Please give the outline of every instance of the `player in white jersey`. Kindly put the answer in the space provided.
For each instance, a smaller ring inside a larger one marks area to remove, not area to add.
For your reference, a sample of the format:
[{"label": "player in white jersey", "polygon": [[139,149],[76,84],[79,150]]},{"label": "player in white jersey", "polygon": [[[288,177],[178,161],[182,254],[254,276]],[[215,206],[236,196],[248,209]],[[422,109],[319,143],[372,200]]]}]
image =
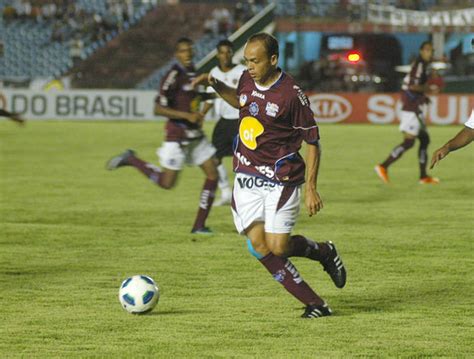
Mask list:
[{"label": "player in white jersey", "polygon": [[[216,206],[230,204],[232,195],[232,191],[224,164],[222,162],[223,157],[229,156],[233,156],[233,142],[238,133],[238,128],[239,110],[230,105],[219,96],[214,99],[206,102],[203,111],[204,115],[214,106],[215,113],[219,119],[214,129],[212,137],[212,143],[216,149],[217,168],[219,176],[218,185],[221,191],[221,198],[213,203]],[[228,40],[221,40],[217,46],[217,53],[218,65],[211,70],[210,74],[215,78],[223,82],[228,86],[236,89],[240,78],[245,68],[243,65],[232,63],[233,51],[233,44]],[[208,93],[215,93],[215,90],[208,86]]]},{"label": "player in white jersey", "polygon": [[434,152],[432,157],[430,169],[434,167],[434,166],[451,152],[463,147],[471,143],[474,139],[474,109],[473,109],[470,117],[465,124],[464,128],[453,138],[440,148]]}]

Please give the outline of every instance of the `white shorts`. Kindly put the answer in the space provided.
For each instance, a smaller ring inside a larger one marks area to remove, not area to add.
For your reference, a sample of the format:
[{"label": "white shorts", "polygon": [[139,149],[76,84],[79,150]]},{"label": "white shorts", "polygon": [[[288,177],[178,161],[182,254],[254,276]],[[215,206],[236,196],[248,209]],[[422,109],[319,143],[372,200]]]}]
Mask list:
[{"label": "white shorts", "polygon": [[422,114],[418,115],[415,112],[401,111],[400,116],[400,121],[399,130],[414,136],[418,136],[419,133],[422,127],[422,120],[423,122]]},{"label": "white shorts", "polygon": [[237,173],[235,177],[234,184],[232,206],[232,210],[234,221],[237,231],[241,234],[255,222],[264,222],[265,233],[290,233],[295,223],[299,212],[301,191],[301,186],[294,187],[279,185],[258,177],[248,175],[241,173]]},{"label": "white shorts", "polygon": [[195,165],[197,166],[202,164],[209,159],[215,154],[216,150],[207,140],[205,137],[199,140],[190,141],[184,144],[179,142],[164,142],[161,147],[157,149],[156,153],[160,160],[161,166],[168,169],[178,171],[182,169],[185,163],[189,165]]}]

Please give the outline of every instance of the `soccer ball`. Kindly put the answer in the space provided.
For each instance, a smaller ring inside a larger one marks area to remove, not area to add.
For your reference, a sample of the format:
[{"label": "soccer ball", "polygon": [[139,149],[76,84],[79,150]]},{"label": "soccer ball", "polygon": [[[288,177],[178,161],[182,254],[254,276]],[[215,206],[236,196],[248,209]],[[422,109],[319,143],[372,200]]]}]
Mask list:
[{"label": "soccer ball", "polygon": [[119,295],[119,300],[123,308],[130,313],[135,314],[150,312],[157,305],[159,298],[159,290],[153,279],[145,275],[135,275],[124,280],[120,286]]}]

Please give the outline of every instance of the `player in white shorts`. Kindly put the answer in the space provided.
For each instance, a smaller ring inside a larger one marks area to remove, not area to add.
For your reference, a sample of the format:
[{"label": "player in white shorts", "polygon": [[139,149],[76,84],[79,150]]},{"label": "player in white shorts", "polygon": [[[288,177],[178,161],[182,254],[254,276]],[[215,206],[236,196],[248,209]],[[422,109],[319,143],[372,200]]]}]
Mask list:
[{"label": "player in white shorts", "polygon": [[450,153],[467,145],[474,141],[474,109],[473,109],[470,117],[464,125],[464,127],[455,137],[450,140],[444,145],[433,153],[431,164],[430,168],[432,168],[440,161]]},{"label": "player in white shorts", "polygon": [[247,175],[243,173],[238,173],[235,178],[233,195],[234,207],[238,210],[233,210],[234,223],[239,233],[244,234],[246,229],[250,227],[253,222],[260,222],[264,223],[264,230],[268,233],[290,233],[296,221],[299,211],[301,195],[301,186],[296,186],[293,192],[286,202],[279,207],[279,203],[284,192],[285,186],[275,183],[263,178]]},{"label": "player in white shorts", "polygon": [[439,92],[439,88],[432,88],[428,82],[428,68],[433,56],[433,45],[427,41],[421,44],[419,51],[419,55],[413,64],[410,71],[405,77],[402,86],[401,98],[403,105],[400,118],[400,124],[399,129],[403,135],[403,142],[395,147],[388,156],[385,161],[375,166],[375,171],[380,179],[385,183],[389,183],[388,167],[401,158],[403,154],[414,146],[416,140],[419,140],[418,160],[420,172],[419,184],[435,184],[439,183],[439,179],[429,176],[426,169],[428,156],[427,151],[430,140],[423,116],[422,106],[430,102],[427,94],[435,94]]},{"label": "player in white shorts", "polygon": [[208,141],[204,136],[202,138],[190,141],[180,142],[165,141],[162,146],[157,149],[156,153],[160,160],[160,164],[165,168],[176,171],[182,170],[185,164],[191,166],[200,166],[215,155],[216,150]]},{"label": "player in white shorts", "polygon": [[194,90],[191,83],[196,74],[192,62],[193,53],[192,42],[189,38],[182,38],[177,41],[175,55],[177,61],[163,78],[155,105],[155,114],[167,117],[165,140],[162,145],[157,151],[162,168],[142,160],[132,150],[128,150],[110,160],[107,165],[108,170],[112,170],[125,166],[131,166],[141,172],[155,184],[164,189],[170,189],[175,186],[179,174],[185,164],[199,166],[206,177],[200,198],[198,212],[191,232],[198,234],[207,234],[212,232],[205,224],[214,199],[218,176],[214,157],[215,149],[207,140],[202,129],[203,114],[199,111],[200,99],[206,94],[201,94]]},{"label": "player in white shorts", "polygon": [[[316,188],[319,163],[319,131],[306,96],[292,78],[277,67],[279,49],[277,40],[269,34],[259,33],[249,38],[244,53],[248,69],[243,73],[236,90],[211,77],[200,76],[195,83],[208,82],[229,104],[240,109],[239,120],[239,134],[235,143],[233,163],[236,174],[234,185],[232,207],[235,225],[238,231],[247,236],[248,249],[283,287],[306,306],[302,318],[314,318],[331,315],[332,311],[324,300],[316,294],[302,278],[289,258],[294,256],[308,258],[320,262],[337,287],[342,289],[346,282],[346,271],[333,242],[315,242],[302,235],[291,235],[299,211],[301,188],[306,176],[305,203],[310,217],[322,209],[322,201]],[[306,162],[299,153],[303,141],[307,142]]]}]

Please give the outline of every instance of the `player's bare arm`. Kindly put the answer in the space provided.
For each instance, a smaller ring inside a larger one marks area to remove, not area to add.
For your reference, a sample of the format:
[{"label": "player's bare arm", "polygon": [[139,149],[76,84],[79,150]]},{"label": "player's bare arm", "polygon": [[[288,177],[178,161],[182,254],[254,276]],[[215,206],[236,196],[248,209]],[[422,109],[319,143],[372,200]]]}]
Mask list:
[{"label": "player's bare arm", "polygon": [[204,117],[208,112],[214,105],[211,103],[206,102],[203,107],[201,111],[201,113],[202,113]]},{"label": "player's bare arm", "polygon": [[228,86],[224,83],[214,78],[209,74],[205,73],[198,76],[192,82],[192,86],[194,87],[200,84],[210,86],[227,102],[234,108],[239,108],[239,104],[237,96],[237,90]]},{"label": "player's bare arm", "polygon": [[5,110],[1,109],[0,110],[0,117],[5,117],[14,121],[21,125],[22,125],[26,122],[25,121],[19,114],[9,112]]},{"label": "player's bare arm", "polygon": [[453,138],[446,143],[445,145],[438,149],[434,152],[432,158],[430,168],[431,169],[440,161],[445,157],[451,152],[461,148],[471,143],[474,139],[474,129],[469,128],[465,127]]},{"label": "player's bare arm", "polygon": [[155,112],[154,110],[155,115],[159,115],[167,117],[171,119],[185,119],[192,123],[200,123],[203,121],[203,117],[204,117],[202,113],[197,113],[180,111],[172,109],[168,107],[162,106],[156,103],[155,108]]},{"label": "player's bare arm", "polygon": [[315,144],[307,144],[306,161],[306,175],[305,198],[305,204],[308,211],[309,216],[316,215],[323,207],[323,202],[317,190],[317,181],[319,169],[321,154],[320,147],[319,143]]},{"label": "player's bare arm", "polygon": [[210,84],[219,95],[228,103],[233,107],[238,109],[239,108],[239,104],[237,94],[237,90],[228,86],[223,82],[218,80],[211,77],[210,78]]}]

